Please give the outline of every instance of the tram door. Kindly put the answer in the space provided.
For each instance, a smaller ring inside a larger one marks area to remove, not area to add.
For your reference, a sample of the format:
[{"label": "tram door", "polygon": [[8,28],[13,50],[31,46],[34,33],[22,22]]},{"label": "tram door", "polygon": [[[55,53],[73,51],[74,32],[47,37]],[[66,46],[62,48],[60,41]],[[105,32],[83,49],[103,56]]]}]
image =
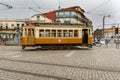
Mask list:
[{"label": "tram door", "polygon": [[87,45],[88,41],[88,29],[83,29],[82,32],[82,43],[86,43]]},{"label": "tram door", "polygon": [[30,28],[28,30],[28,38],[27,42],[28,40],[28,45],[34,45],[35,43],[34,33],[34,29]]}]

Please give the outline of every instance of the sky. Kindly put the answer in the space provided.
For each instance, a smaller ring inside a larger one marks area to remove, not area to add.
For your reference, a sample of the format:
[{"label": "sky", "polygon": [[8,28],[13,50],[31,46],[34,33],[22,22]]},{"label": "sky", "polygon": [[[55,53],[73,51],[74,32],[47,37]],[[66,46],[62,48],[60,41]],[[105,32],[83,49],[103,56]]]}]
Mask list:
[{"label": "sky", "polygon": [[[93,22],[94,30],[97,29],[98,29],[102,28],[103,22],[103,16],[105,16],[105,25],[106,23],[105,28],[113,27],[112,26],[120,23],[120,4],[119,6],[120,0],[0,0],[0,3],[5,3],[5,4],[13,6],[13,8],[11,9],[9,9],[5,6],[1,4],[0,5],[0,19],[6,19],[4,18],[13,19],[20,19],[29,18],[35,14],[38,14],[47,12],[55,10],[57,10],[59,5],[60,5],[61,8],[64,8],[74,6],[80,6],[84,11],[85,9],[85,13],[84,13],[86,16],[88,18]],[[107,16],[110,15],[109,17]],[[33,9],[30,9],[31,8]],[[36,10],[38,11],[35,11]]]}]

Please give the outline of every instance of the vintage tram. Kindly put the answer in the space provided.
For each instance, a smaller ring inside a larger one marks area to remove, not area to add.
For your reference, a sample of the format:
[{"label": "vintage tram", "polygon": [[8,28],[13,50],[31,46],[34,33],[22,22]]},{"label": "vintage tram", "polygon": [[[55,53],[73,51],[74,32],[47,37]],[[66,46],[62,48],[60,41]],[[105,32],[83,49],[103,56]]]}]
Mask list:
[{"label": "vintage tram", "polygon": [[89,27],[77,25],[42,25],[38,26],[32,25],[28,25],[30,26],[24,26],[22,30],[22,39],[21,41],[22,49],[26,48],[24,47],[29,47],[33,46],[31,47],[41,46],[41,48],[52,49],[57,49],[72,48],[74,46],[83,46],[90,47],[91,49],[92,45],[92,33],[93,27]]}]

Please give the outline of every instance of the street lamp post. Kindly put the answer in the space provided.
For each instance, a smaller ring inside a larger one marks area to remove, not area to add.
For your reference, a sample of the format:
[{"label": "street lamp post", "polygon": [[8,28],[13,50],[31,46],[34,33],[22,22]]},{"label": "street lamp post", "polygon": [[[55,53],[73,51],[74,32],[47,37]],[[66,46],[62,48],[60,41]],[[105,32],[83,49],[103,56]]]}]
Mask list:
[{"label": "street lamp post", "polygon": [[104,33],[105,21],[105,16],[103,16],[103,39],[104,37]]}]

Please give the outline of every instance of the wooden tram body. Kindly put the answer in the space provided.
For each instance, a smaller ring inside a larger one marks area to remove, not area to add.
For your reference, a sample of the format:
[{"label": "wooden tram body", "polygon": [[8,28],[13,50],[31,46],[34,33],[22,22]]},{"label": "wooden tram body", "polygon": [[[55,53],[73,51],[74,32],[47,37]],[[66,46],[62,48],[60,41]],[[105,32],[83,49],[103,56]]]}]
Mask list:
[{"label": "wooden tram body", "polygon": [[22,48],[33,46],[33,47],[40,46],[44,48],[52,49],[57,48],[67,48],[65,47],[69,48],[75,46],[83,46],[92,47],[92,27],[89,27],[77,25],[42,25],[38,26],[25,26],[23,27],[22,38]]}]

